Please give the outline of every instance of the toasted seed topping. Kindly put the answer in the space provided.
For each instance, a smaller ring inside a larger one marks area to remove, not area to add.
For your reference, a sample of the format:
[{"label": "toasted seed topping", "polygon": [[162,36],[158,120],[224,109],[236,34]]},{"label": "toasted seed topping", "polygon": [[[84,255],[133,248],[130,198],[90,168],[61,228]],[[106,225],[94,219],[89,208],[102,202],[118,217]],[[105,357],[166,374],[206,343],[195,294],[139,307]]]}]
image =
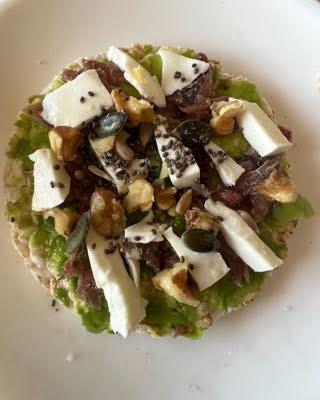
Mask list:
[{"label": "toasted seed topping", "polygon": [[91,97],[93,97],[94,96],[94,92],[90,91],[88,91],[88,95]]},{"label": "toasted seed topping", "polygon": [[85,102],[85,97],[81,96],[80,98],[80,102],[83,103]]},{"label": "toasted seed topping", "polygon": [[174,76],[175,79],[179,79],[181,76],[181,72],[177,71],[176,71],[174,75]]}]

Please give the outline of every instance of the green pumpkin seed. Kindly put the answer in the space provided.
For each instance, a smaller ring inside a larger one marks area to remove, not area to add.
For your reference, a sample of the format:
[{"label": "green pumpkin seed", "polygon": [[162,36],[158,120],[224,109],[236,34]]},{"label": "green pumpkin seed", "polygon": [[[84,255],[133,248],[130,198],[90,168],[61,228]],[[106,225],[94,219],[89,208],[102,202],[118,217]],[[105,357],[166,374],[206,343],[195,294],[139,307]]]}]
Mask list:
[{"label": "green pumpkin seed", "polygon": [[80,217],[77,222],[73,231],[70,235],[67,240],[67,251],[69,254],[76,253],[82,245],[84,242],[89,228],[90,220],[90,211],[88,211],[83,214]]},{"label": "green pumpkin seed", "polygon": [[194,119],[190,119],[183,122],[177,126],[175,130],[185,145],[189,147],[193,147],[208,144],[211,139],[212,139],[213,135],[212,131],[209,125],[205,122]]},{"label": "green pumpkin seed", "polygon": [[116,134],[118,132],[123,128],[126,122],[127,118],[127,114],[123,112],[111,112],[106,115],[101,117],[99,120],[98,124],[95,129],[95,135],[94,133],[95,138],[101,138]]},{"label": "green pumpkin seed", "polygon": [[193,229],[185,232],[182,236],[183,241],[190,249],[196,252],[209,252],[213,250],[218,250],[220,246],[220,243],[213,232],[202,229]]}]

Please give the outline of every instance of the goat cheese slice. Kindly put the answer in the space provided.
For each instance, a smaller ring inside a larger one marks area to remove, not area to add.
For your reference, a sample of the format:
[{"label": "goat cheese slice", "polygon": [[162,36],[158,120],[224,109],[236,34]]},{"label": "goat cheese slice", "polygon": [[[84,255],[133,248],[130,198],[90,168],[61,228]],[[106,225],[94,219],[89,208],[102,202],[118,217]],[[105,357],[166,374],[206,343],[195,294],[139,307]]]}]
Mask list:
[{"label": "goat cheese slice", "polygon": [[180,90],[186,87],[192,83],[198,76],[206,72],[210,66],[209,63],[195,59],[192,59],[178,54],[172,51],[167,50],[161,48],[158,52],[162,60],[162,80],[161,85],[164,91],[166,96],[173,94],[175,91]]},{"label": "goat cheese slice", "polygon": [[207,152],[215,166],[223,183],[227,186],[234,186],[237,180],[245,171],[245,169],[237,163],[234,159],[229,156],[218,146],[211,140],[205,147],[206,152]]},{"label": "goat cheese slice", "polygon": [[201,291],[211,286],[223,277],[229,270],[229,269],[219,252],[213,251],[202,253],[193,251],[186,246],[181,238],[176,235],[170,227],[164,233],[164,235],[179,257],[184,257],[186,262],[193,265],[195,267],[189,271],[196,282],[200,291]]},{"label": "goat cheese slice", "polygon": [[101,114],[103,108],[107,109],[114,105],[110,94],[101,81],[95,69],[84,71],[73,80],[66,83],[59,88],[47,94],[43,101],[43,108],[42,117],[49,123],[54,126],[60,126],[77,127],[89,121],[95,117]]},{"label": "goat cheese slice", "polygon": [[157,125],[154,132],[159,153],[162,160],[166,165],[168,169],[170,179],[172,183],[176,188],[180,189],[193,186],[200,178],[200,169],[190,149],[186,147],[176,138],[168,133],[164,125]]},{"label": "goat cheese slice", "polygon": [[[246,139],[255,150],[263,157],[281,153],[289,149],[293,144],[287,140],[280,130],[261,108],[255,103],[253,103],[243,100],[243,106],[236,116],[237,123],[241,129],[242,127],[243,134]],[[233,98],[229,98],[229,100],[233,100]]]},{"label": "goat cheese slice", "polygon": [[163,233],[167,226],[166,224],[152,223],[153,217],[153,213],[151,210],[144,219],[137,223],[132,225],[125,229],[125,237],[129,242],[138,243],[143,243],[158,242],[163,241]]},{"label": "goat cheese slice", "polygon": [[122,258],[119,251],[118,247],[115,247],[113,252],[106,254],[105,249],[115,245],[112,241],[108,241],[102,236],[97,234],[91,226],[86,239],[87,248],[90,264],[97,287],[103,289],[104,295],[107,301],[110,314],[110,322],[112,330],[125,337],[137,327],[146,314],[145,310],[146,302],[140,295],[139,291],[130,277],[127,272]]},{"label": "goat cheese slice", "polygon": [[156,77],[151,75],[146,69],[129,55],[125,52],[111,45],[107,52],[107,58],[115,64],[124,72],[124,76],[127,81],[137,89],[141,96],[142,96],[159,107],[165,107],[166,103],[165,96],[163,91]]},{"label": "goat cheese slice", "polygon": [[220,202],[215,202],[210,199],[205,202],[205,209],[210,213],[216,217],[221,217],[220,225],[223,236],[228,244],[243,261],[255,271],[258,272],[270,271],[280,266],[283,262],[283,260],[277,257],[272,251],[256,234],[244,219],[235,211],[229,208]]},{"label": "goat cheese slice", "polygon": [[32,201],[32,210],[37,211],[54,208],[63,202],[69,193],[71,179],[63,165],[57,158],[52,150],[47,148],[37,150],[28,156],[34,163],[33,175],[34,177],[34,189]]}]

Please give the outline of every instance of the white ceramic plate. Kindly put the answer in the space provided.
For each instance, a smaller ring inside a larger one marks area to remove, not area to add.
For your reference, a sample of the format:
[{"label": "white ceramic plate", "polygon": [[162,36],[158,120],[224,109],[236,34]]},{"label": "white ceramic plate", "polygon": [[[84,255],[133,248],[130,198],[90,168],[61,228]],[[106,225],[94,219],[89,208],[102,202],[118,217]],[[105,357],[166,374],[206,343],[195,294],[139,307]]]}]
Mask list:
[{"label": "white ceramic plate", "polygon": [[[285,264],[266,285],[256,301],[240,311],[221,320],[207,332],[202,340],[193,342],[183,338],[155,340],[147,336],[134,335],[125,341],[118,336],[87,334],[75,316],[61,309],[56,313],[50,306],[51,300],[33,279],[11,247],[6,223],[1,216],[0,321],[0,400],[117,399],[151,399],[155,400],[184,399],[308,400],[319,399],[319,362],[320,352],[319,239],[320,223],[319,214],[309,222],[300,224],[290,243],[290,254]],[[74,0],[57,1],[26,0],[19,2],[0,2],[0,124],[1,128],[0,145],[3,153],[17,113],[28,95],[38,92],[61,67],[80,56],[95,54],[111,44],[125,45],[134,42],[179,44],[200,49],[221,60],[228,71],[245,75],[257,83],[285,125],[294,130],[296,146],[291,152],[294,175],[300,190],[310,198],[318,212],[320,172],[320,93],[316,88],[315,76],[320,70],[320,4],[314,1],[292,0],[255,1],[251,0],[204,0],[200,2],[167,0],[150,1]],[[73,362],[67,362],[69,352],[75,357]]]}]

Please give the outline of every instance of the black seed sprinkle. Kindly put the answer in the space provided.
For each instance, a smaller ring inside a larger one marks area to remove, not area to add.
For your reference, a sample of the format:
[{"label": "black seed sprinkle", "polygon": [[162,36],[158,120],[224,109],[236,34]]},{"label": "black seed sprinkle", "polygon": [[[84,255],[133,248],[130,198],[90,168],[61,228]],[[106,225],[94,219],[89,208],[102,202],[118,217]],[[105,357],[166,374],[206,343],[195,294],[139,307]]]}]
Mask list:
[{"label": "black seed sprinkle", "polygon": [[180,262],[183,263],[184,263],[185,259],[184,256],[181,256],[180,258]]},{"label": "black seed sprinkle", "polygon": [[51,306],[54,308],[56,304],[56,300],[54,298],[51,303]]},{"label": "black seed sprinkle", "polygon": [[11,217],[10,220],[12,223],[15,222],[15,218],[13,217]]},{"label": "black seed sprinkle", "polygon": [[197,65],[198,64],[194,63],[192,65],[193,68],[197,67]]},{"label": "black seed sprinkle", "polygon": [[88,95],[91,97],[93,97],[94,96],[94,92],[90,91],[88,91]]},{"label": "black seed sprinkle", "polygon": [[51,188],[54,188],[55,186],[54,182],[52,180],[50,183]]},{"label": "black seed sprinkle", "polygon": [[199,68],[195,67],[197,68],[194,68],[194,72],[196,75],[199,71]]},{"label": "black seed sprinkle", "polygon": [[177,71],[176,71],[174,75],[174,76],[175,79],[179,79],[181,76],[181,72]]},{"label": "black seed sprinkle", "polygon": [[193,264],[189,264],[189,268],[190,270],[194,270],[194,268],[195,268]]},{"label": "black seed sprinkle", "polygon": [[184,78],[183,76],[181,79],[182,82],[185,82],[186,80],[185,76]]},{"label": "black seed sprinkle", "polygon": [[141,237],[139,236],[135,236],[134,239],[136,241],[140,241],[141,239]]},{"label": "black seed sprinkle", "polygon": [[66,186],[61,182],[59,182],[58,181],[57,186],[62,189],[63,188]]},{"label": "black seed sprinkle", "polygon": [[60,166],[61,165],[58,164],[54,165],[54,169],[57,170],[61,169],[60,168]]},{"label": "black seed sprinkle", "polygon": [[104,249],[104,252],[106,255],[114,253],[115,249],[115,247],[111,247],[113,248],[108,248]]},{"label": "black seed sprinkle", "polygon": [[169,153],[168,152],[164,152],[163,155],[164,158],[168,157]]},{"label": "black seed sprinkle", "polygon": [[95,249],[96,247],[96,243],[92,243],[91,247],[93,248],[91,249]]},{"label": "black seed sprinkle", "polygon": [[80,102],[83,103],[85,102],[85,97],[81,96],[80,98]]},{"label": "black seed sprinkle", "polygon": [[164,152],[166,150],[166,146],[164,145],[161,146],[161,151]]},{"label": "black seed sprinkle", "polygon": [[157,230],[156,229],[152,229],[151,233],[152,232],[155,236],[157,234]]}]

